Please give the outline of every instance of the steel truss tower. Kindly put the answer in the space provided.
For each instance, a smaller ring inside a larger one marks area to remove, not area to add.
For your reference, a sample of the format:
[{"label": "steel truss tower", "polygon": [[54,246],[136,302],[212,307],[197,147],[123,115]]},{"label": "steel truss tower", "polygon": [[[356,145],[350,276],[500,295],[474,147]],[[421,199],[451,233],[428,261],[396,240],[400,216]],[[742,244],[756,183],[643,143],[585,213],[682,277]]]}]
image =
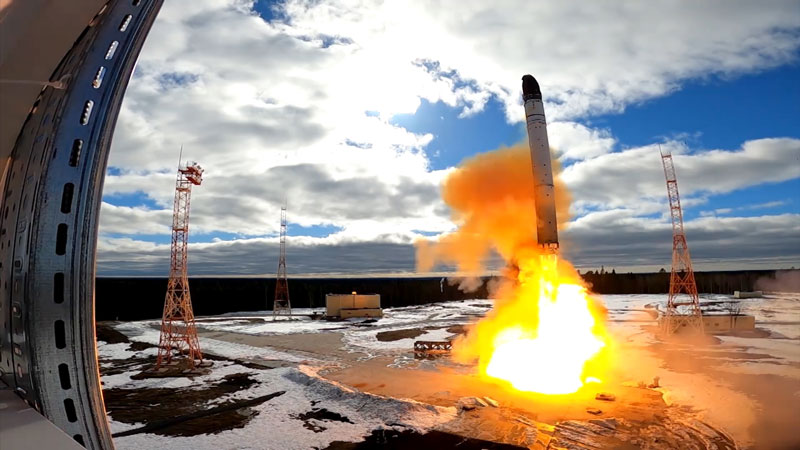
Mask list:
[{"label": "steel truss tower", "polygon": [[286,263],[286,241],[287,229],[286,206],[282,206],[281,211],[280,238],[280,250],[277,274],[275,294],[273,306],[273,320],[279,315],[285,314],[291,316],[291,308],[289,296]]},{"label": "steel truss tower", "polygon": [[156,369],[171,362],[175,358],[185,357],[190,369],[194,368],[196,361],[202,362],[203,358],[198,341],[189,288],[187,270],[189,219],[191,191],[193,185],[200,185],[202,181],[203,169],[195,162],[184,165],[179,164],[174,201],[174,208],[172,229],[171,260],[170,273],[164,307]]},{"label": "steel truss tower", "polygon": [[679,195],[675,170],[671,153],[661,153],[665,176],[672,223],[673,237],[672,266],[670,280],[670,287],[667,308],[661,322],[662,330],[665,334],[672,334],[681,329],[692,332],[703,333],[703,321],[691,258],[684,230],[683,218]]}]

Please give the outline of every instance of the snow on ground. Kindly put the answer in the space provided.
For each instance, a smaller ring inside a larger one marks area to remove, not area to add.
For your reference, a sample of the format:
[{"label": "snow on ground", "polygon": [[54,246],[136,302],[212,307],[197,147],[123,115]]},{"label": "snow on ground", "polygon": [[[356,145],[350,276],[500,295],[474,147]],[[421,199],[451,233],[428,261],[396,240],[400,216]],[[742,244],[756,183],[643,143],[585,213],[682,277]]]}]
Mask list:
[{"label": "snow on ground", "polygon": [[[237,400],[245,400],[281,391],[285,393],[251,408],[258,413],[244,428],[226,430],[216,434],[185,437],[142,433],[116,438],[115,443],[118,449],[158,448],[191,449],[263,448],[286,449],[323,448],[335,440],[358,442],[375,429],[399,426],[422,432],[437,424],[451,420],[455,414],[455,408],[436,408],[413,402],[386,398],[358,392],[321,380],[311,368],[278,368],[270,370],[253,369],[228,361],[214,361],[210,374],[187,378],[155,378],[132,380],[130,376],[143,370],[143,365],[133,365],[125,373],[103,376],[104,388],[140,389],[169,388],[200,389],[221,381],[226,375],[247,374],[258,383],[248,388],[221,396],[203,405],[207,408]],[[384,318],[357,327],[362,320],[329,322],[300,317],[272,321],[270,316],[252,312],[224,315],[225,320],[202,318],[199,324],[201,329],[249,334],[289,334],[336,330],[344,333],[343,343],[351,349],[355,347],[373,350],[409,352],[415,340],[443,340],[452,335],[442,328],[474,320],[489,309],[491,300],[470,301],[386,309]],[[204,353],[236,359],[277,359],[289,362],[299,362],[308,359],[285,351],[220,341],[203,336],[201,342]],[[112,344],[100,342],[98,346],[101,364],[111,367],[123,360],[142,359],[156,355],[156,347],[134,352],[128,343]],[[128,337],[131,341],[157,345],[159,340],[158,321],[116,323],[115,329]],[[381,342],[375,338],[378,332],[429,327],[418,338]],[[347,421],[300,419],[301,415],[320,408],[342,415]],[[114,433],[132,430],[139,426],[112,420],[111,426]]]},{"label": "snow on ground", "polygon": [[[202,337],[202,351],[205,353],[239,359],[243,358],[269,360],[280,360],[290,362],[300,362],[307,361],[309,357],[301,357],[285,352],[273,349],[223,341],[206,337]],[[133,341],[142,342],[158,346],[160,337],[159,322],[153,321],[140,321],[138,322],[126,322],[116,325],[115,329],[124,334]]]},{"label": "snow on ground", "polygon": [[[217,364],[210,375],[195,378],[193,385],[200,388],[233,373],[248,373],[257,383],[248,388],[209,402],[205,407],[212,407],[233,400],[254,398],[278,392],[282,394],[251,408],[257,413],[245,427],[226,430],[212,435],[180,436],[167,436],[145,433],[115,438],[116,449],[127,449],[160,448],[201,450],[236,449],[299,449],[322,448],[334,441],[359,441],[376,429],[401,425],[422,432],[441,423],[452,420],[456,409],[435,407],[362,393],[341,387],[319,378],[314,371],[306,367],[265,370],[253,370],[234,364]],[[344,417],[344,421],[304,419],[300,416],[316,409],[323,409]],[[165,379],[133,380],[137,387],[166,387]],[[130,430],[136,426],[112,421],[111,426],[114,433]]]},{"label": "snow on ground", "polygon": [[98,341],[97,344],[98,350],[105,358],[117,360],[127,359],[137,357],[141,352],[130,349],[130,343],[118,343],[110,344],[103,341]]},{"label": "snow on ground", "polygon": [[159,321],[138,321],[136,322],[123,322],[114,326],[115,330],[121,332],[133,341],[141,342],[158,346],[160,337]]},{"label": "snow on ground", "polygon": [[492,300],[482,299],[467,300],[447,302],[395,308],[389,308],[384,310],[384,317],[380,323],[384,325],[399,325],[423,321],[452,321],[457,320],[462,322],[482,316],[491,308],[494,303]]},{"label": "snow on ground", "polygon": [[214,331],[222,331],[256,335],[269,334],[286,334],[309,333],[327,331],[333,331],[341,328],[343,326],[334,322],[330,322],[322,320],[313,320],[310,318],[279,318],[273,321],[271,316],[267,316],[266,321],[242,320],[204,321],[198,321],[198,328]]},{"label": "snow on ground", "polygon": [[694,407],[701,419],[715,423],[731,433],[744,448],[752,444],[754,437],[749,434],[749,428],[759,420],[760,411],[770,409],[771,404],[764,404],[764,400],[741,391],[733,384],[738,375],[779,375],[795,381],[800,387],[800,293],[767,293],[763,298],[739,299],[717,294],[701,295],[701,302],[720,302],[718,310],[723,313],[731,302],[741,302],[741,313],[755,316],[757,330],[764,330],[768,334],[743,337],[718,335],[721,344],[700,347],[687,345],[683,350],[688,354],[694,351],[703,352],[714,371],[713,375],[683,369],[671,368],[656,351],[646,351],[659,342],[651,332],[642,329],[638,321],[646,319],[645,304],[658,303],[663,311],[668,295],[607,295],[599,297],[609,309],[610,330],[624,349],[629,362],[635,360],[636,364],[628,364],[625,369],[632,380],[647,380],[659,375],[665,400],[670,403]]},{"label": "snow on ground", "polygon": [[[109,418],[109,426],[112,431],[112,433],[116,433],[126,431],[132,429],[138,428],[144,425],[143,423],[126,423],[114,421],[114,420]],[[116,439],[115,442],[116,444]]]},{"label": "snow on ground", "polygon": [[[230,313],[219,316],[198,318],[198,327],[207,330],[232,332],[257,335],[308,333],[324,331],[340,331],[349,329],[351,325],[364,322],[364,319],[349,319],[341,321],[331,321],[312,319],[310,314],[314,312],[320,313],[325,310],[305,308],[292,310],[294,316],[290,319],[283,317],[273,319],[270,311]],[[493,303],[489,300],[465,300],[443,303],[436,303],[423,305],[383,309],[384,316],[371,323],[376,327],[387,327],[409,325],[423,323],[429,325],[441,323],[446,324],[464,323],[486,313]],[[156,321],[141,322],[157,326]],[[220,318],[230,318],[230,320],[217,320]],[[307,313],[307,317],[299,316]]]},{"label": "snow on ground", "polygon": [[[197,377],[131,380],[129,376],[141,370],[134,367],[126,372],[102,377],[105,388],[202,388],[229,375],[246,373],[257,383],[251,387],[224,395],[210,402],[207,407],[283,391],[285,393],[251,408],[258,413],[242,428],[235,428],[211,435],[172,437],[143,433],[114,439],[118,449],[164,448],[187,449],[323,448],[335,440],[358,441],[377,428],[400,424],[423,430],[450,419],[453,412],[357,392],[321,379],[315,374],[323,362],[310,361],[317,369],[304,366],[259,370],[230,361],[216,361],[210,374]],[[258,335],[278,335],[332,331],[342,333],[343,346],[348,350],[366,349],[369,357],[389,353],[401,355],[410,351],[415,340],[445,340],[453,335],[445,329],[451,326],[473,322],[490,310],[492,300],[463,301],[384,309],[384,318],[374,321],[355,320],[331,322],[302,317],[272,321],[269,312],[243,312],[199,319],[201,330]],[[642,325],[652,324],[651,309],[644,306],[657,303],[663,308],[667,295],[596,295],[609,311],[609,329],[621,345],[639,351],[641,367],[630,368],[630,378],[648,380],[660,375],[666,401],[696,407],[700,416],[707,416],[727,430],[746,430],[754,419],[752,399],[711,376],[668,369],[655,353],[648,350],[656,341],[651,332],[642,330]],[[764,337],[720,336],[721,344],[703,350],[718,355],[721,362],[716,369],[732,373],[773,373],[800,380],[800,294],[768,294],[765,298],[742,300],[742,313],[756,315],[757,327],[773,333]],[[310,359],[288,351],[221,341],[203,336],[201,341],[203,352],[232,359],[270,359],[299,363]],[[155,355],[155,347],[135,352],[128,344],[108,344],[101,342],[98,346],[101,362],[107,368],[110,360],[133,360]],[[116,323],[115,328],[134,341],[157,345],[159,338],[158,321]],[[347,421],[300,419],[301,415],[320,407],[345,417]],[[412,338],[378,341],[378,333],[420,329],[424,333]],[[111,421],[114,433],[134,429],[136,425]],[[707,295],[701,301],[731,302],[730,296]],[[740,411],[727,423],[718,411]],[[296,311],[297,314],[312,314],[312,309]],[[732,353],[743,354],[742,358],[729,358]],[[702,405],[715,405],[708,410]],[[747,354],[762,356],[747,358]]]},{"label": "snow on ground", "polygon": [[377,333],[402,329],[393,327],[389,329],[383,328],[370,330],[356,331],[350,332],[345,334],[344,340],[348,347],[356,347],[382,351],[408,351],[413,349],[415,341],[442,341],[447,340],[454,335],[444,329],[430,330],[414,338],[406,338],[389,341],[379,341],[376,337]]},{"label": "snow on ground", "polygon": [[[272,318],[273,314],[271,310],[264,310],[260,311],[240,311],[224,313],[218,316],[202,316],[197,319],[202,319],[210,317],[216,318],[221,317],[253,318]],[[292,315],[302,315],[325,314],[325,308],[292,308]]]},{"label": "snow on ground", "polygon": [[[716,357],[727,361],[723,369],[732,373],[773,374],[788,376],[800,379],[800,318],[800,293],[767,293],[763,298],[741,299],[742,313],[754,315],[756,319],[756,328],[768,331],[768,335],[761,337],[718,336],[722,343],[705,349],[711,353],[724,354],[737,353],[737,358]],[[645,305],[657,303],[663,306],[667,298],[667,294],[653,295],[605,295],[599,297],[609,309],[609,319],[619,322],[611,325],[612,333],[627,341],[641,345],[648,345],[657,341],[652,333],[641,330],[636,320],[646,320]],[[702,295],[701,301],[734,302],[740,301],[724,295]],[[754,356],[747,359],[748,353]],[[772,358],[763,358],[767,354]]]}]

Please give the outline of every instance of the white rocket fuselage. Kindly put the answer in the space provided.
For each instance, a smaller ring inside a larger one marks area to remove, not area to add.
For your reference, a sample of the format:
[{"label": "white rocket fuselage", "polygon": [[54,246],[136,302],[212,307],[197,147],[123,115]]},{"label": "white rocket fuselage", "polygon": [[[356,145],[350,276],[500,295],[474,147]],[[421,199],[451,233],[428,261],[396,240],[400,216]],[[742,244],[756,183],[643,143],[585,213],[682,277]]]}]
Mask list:
[{"label": "white rocket fuselage", "polygon": [[550,249],[558,249],[558,236],[553,175],[550,150],[548,139],[545,114],[540,90],[537,81],[531,76],[526,74],[523,78],[523,95],[528,137],[532,164],[533,168],[535,209],[537,221],[537,241],[540,246]]}]

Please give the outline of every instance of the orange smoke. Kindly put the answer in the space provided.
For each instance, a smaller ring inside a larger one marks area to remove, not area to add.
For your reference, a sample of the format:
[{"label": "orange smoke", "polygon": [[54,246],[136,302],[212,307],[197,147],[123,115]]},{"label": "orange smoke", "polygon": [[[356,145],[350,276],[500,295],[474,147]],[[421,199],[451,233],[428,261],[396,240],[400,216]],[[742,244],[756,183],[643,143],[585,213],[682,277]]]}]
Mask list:
[{"label": "orange smoke", "polygon": [[[442,188],[442,196],[453,212],[453,220],[459,227],[457,231],[444,236],[434,243],[423,240],[417,242],[417,271],[429,271],[438,263],[454,265],[461,272],[476,274],[483,272],[483,264],[492,249],[496,251],[508,262],[514,261],[516,254],[522,249],[536,246],[536,220],[533,197],[534,188],[531,162],[528,147],[514,146],[475,156],[463,162],[461,166],[448,176]],[[555,181],[557,215],[560,229],[568,220],[571,197],[563,182],[558,177]],[[557,173],[560,169],[554,159],[553,166]]]},{"label": "orange smoke", "polygon": [[[528,147],[517,146],[479,155],[466,161],[446,179],[442,189],[445,202],[451,207],[457,230],[434,241],[418,241],[417,246],[417,264],[420,271],[430,271],[436,263],[453,264],[459,271],[477,275],[483,271],[485,262],[494,250],[506,261],[507,269],[494,294],[496,307],[454,343],[453,356],[460,362],[477,361],[480,376],[502,380],[519,390],[551,394],[564,394],[577,391],[588,378],[594,378],[598,357],[607,340],[602,319],[602,307],[589,297],[581,278],[570,264],[553,254],[547,254],[537,245],[532,168]],[[569,194],[560,178],[556,177],[556,207],[561,229],[568,219]]]}]

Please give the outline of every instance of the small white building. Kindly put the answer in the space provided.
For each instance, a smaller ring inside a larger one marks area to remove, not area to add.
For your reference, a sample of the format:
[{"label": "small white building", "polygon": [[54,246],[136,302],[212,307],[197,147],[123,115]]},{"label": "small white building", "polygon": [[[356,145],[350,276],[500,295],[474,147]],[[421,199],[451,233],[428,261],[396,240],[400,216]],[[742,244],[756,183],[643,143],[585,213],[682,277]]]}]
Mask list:
[{"label": "small white building", "polygon": [[382,317],[382,310],[380,304],[380,295],[376,294],[358,294],[354,292],[350,294],[326,294],[326,316],[331,317],[351,318],[354,317]]}]

